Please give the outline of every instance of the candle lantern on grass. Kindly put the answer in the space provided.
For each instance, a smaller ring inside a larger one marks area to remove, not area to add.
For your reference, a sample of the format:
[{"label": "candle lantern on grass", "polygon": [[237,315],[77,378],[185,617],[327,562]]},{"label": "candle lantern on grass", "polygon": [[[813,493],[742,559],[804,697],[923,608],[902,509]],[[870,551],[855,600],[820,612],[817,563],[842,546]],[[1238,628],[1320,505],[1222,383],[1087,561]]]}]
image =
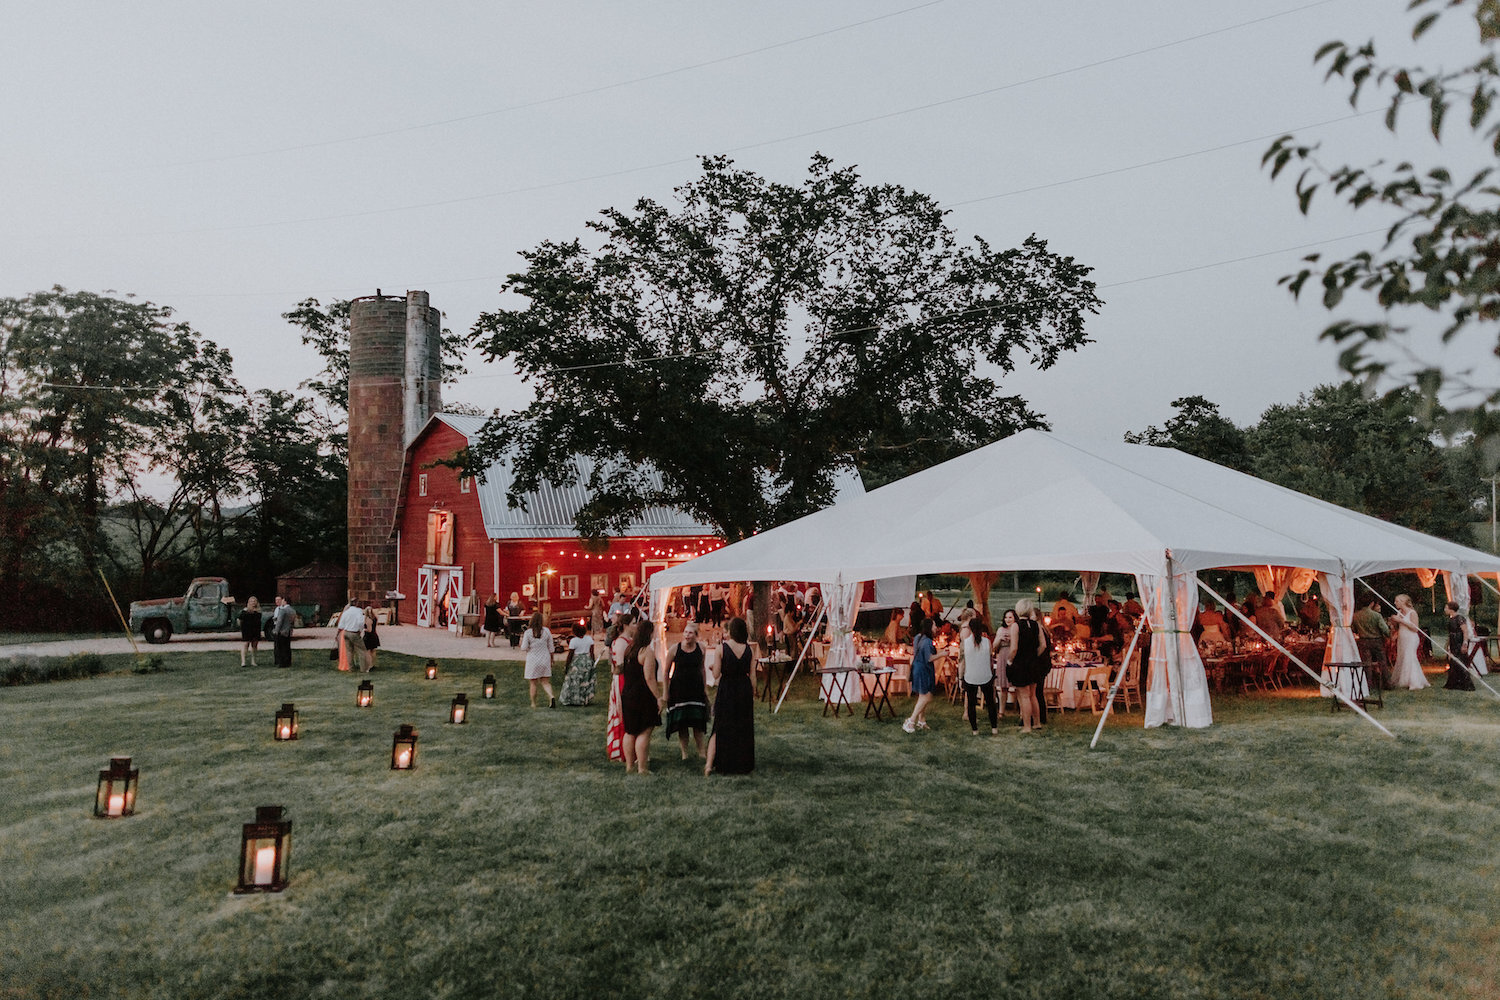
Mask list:
[{"label": "candle lantern on grass", "polygon": [[116,757],[111,759],[109,768],[99,772],[94,815],[103,818],[119,818],[132,815],[134,810],[139,769],[131,767],[132,759],[128,757]]},{"label": "candle lantern on grass", "polygon": [[438,665],[435,659],[430,659],[426,662],[425,669],[425,677],[429,680],[435,680],[437,677]]},{"label": "candle lantern on grass", "polygon": [[457,693],[451,702],[448,722],[452,724],[464,724],[466,721],[468,705],[466,693]]},{"label": "candle lantern on grass", "polygon": [[405,770],[414,768],[418,741],[418,732],[410,725],[402,724],[395,733],[393,740],[391,763],[391,769]]},{"label": "candle lantern on grass", "polygon": [[356,695],[356,707],[365,708],[371,707],[373,700],[373,682],[367,679],[359,684]]},{"label": "candle lantern on grass", "polygon": [[299,738],[299,715],[293,703],[284,703],[276,714],[274,724],[274,739],[278,741],[294,740]]},{"label": "candle lantern on grass", "polygon": [[496,679],[493,674],[487,674],[483,680],[483,699],[492,699],[495,697]]},{"label": "candle lantern on grass", "polygon": [[291,822],[283,818],[284,809],[280,806],[261,806],[256,808],[256,818],[254,822],[243,824],[242,831],[238,885],[234,891],[238,894],[261,892],[279,892],[286,889]]}]

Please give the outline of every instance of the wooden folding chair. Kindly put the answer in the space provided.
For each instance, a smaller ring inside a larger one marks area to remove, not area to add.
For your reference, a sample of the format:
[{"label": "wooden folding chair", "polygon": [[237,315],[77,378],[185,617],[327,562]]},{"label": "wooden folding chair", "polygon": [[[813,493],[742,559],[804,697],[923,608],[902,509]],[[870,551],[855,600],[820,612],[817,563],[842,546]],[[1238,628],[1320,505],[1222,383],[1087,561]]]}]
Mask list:
[{"label": "wooden folding chair", "polygon": [[1054,669],[1047,674],[1044,680],[1042,693],[1044,706],[1050,711],[1065,711],[1061,702],[1062,684],[1062,671]]},{"label": "wooden folding chair", "polygon": [[1133,706],[1140,707],[1142,702],[1139,690],[1139,679],[1141,664],[1141,651],[1138,647],[1132,654],[1124,669],[1125,674],[1115,695],[1117,705],[1123,705],[1124,710],[1128,711]]}]

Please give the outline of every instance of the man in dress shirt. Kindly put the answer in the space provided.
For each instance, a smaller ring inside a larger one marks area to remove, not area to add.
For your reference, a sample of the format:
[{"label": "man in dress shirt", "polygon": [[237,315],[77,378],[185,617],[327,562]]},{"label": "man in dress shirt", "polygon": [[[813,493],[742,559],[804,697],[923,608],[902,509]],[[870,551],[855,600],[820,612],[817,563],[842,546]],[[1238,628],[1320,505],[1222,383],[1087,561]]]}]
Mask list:
[{"label": "man in dress shirt", "polygon": [[1351,629],[1355,637],[1362,661],[1374,665],[1379,670],[1383,687],[1390,688],[1392,668],[1386,650],[1386,641],[1390,634],[1390,626],[1386,619],[1381,615],[1378,598],[1373,597],[1352,616]]},{"label": "man in dress shirt", "polygon": [[337,625],[350,669],[358,668],[363,672],[368,672],[366,661],[366,652],[363,645],[362,634],[364,623],[364,611],[353,597],[339,618]]},{"label": "man in dress shirt", "polygon": [[1265,632],[1278,641],[1281,639],[1286,629],[1286,617],[1280,601],[1276,600],[1273,592],[1267,591],[1261,601],[1257,605],[1253,616],[1256,624]]},{"label": "man in dress shirt", "polygon": [[275,599],[275,608],[272,619],[273,661],[275,666],[287,668],[291,667],[291,639],[293,630],[295,613],[293,609],[280,594]]}]

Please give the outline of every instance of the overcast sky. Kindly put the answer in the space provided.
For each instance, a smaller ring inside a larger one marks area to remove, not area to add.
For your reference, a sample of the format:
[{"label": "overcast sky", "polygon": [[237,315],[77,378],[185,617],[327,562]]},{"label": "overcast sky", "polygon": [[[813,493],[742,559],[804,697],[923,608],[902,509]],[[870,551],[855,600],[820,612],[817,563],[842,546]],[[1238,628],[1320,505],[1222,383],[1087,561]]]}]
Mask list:
[{"label": "overcast sky", "polygon": [[[234,354],[237,377],[249,388],[292,388],[318,366],[280,315],[304,297],[333,298],[425,288],[452,329],[467,332],[480,312],[499,306],[498,285],[537,241],[573,238],[600,208],[659,198],[695,174],[698,154],[729,152],[741,165],[781,181],[799,182],[813,151],[938,198],[959,233],[1009,247],[1033,233],[1094,270],[1106,306],[1088,325],[1095,342],[1046,373],[1022,372],[1009,381],[1063,432],[1111,437],[1168,418],[1173,397],[1199,392],[1240,424],[1338,374],[1333,347],[1316,341],[1329,316],[1311,300],[1299,306],[1275,282],[1313,248],[1340,255],[1373,243],[1387,217],[1317,205],[1310,219],[1298,214],[1290,182],[1271,183],[1258,160],[1271,139],[1286,130],[1324,142],[1329,163],[1433,156],[1417,113],[1393,140],[1373,113],[1354,118],[1341,85],[1323,86],[1311,55],[1323,41],[1378,39],[1394,55],[1410,52],[1404,0],[1278,0],[1026,3],[991,0],[459,3],[298,2],[101,4],[57,1],[7,6],[0,156],[0,295],[21,295],[52,286],[133,294],[164,305]],[[487,408],[523,405],[528,393],[508,368],[477,363],[445,396]],[[1426,63],[1454,65],[1474,52],[1473,25],[1455,16],[1416,49]]]}]

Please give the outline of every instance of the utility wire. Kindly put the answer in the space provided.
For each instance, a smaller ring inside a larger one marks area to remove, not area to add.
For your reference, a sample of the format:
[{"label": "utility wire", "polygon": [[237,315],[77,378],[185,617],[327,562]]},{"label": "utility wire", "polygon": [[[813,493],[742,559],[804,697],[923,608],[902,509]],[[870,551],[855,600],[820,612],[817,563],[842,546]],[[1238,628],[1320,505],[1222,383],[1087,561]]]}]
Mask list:
[{"label": "utility wire", "polygon": [[312,142],[233,153],[163,164],[160,166],[186,166],[259,157],[326,147],[391,136],[483,119],[599,94],[742,59],[836,34],[942,4],[947,0],[929,0],[924,3],[812,33],[723,56],[606,84],[474,113]]},{"label": "utility wire", "polygon": [[[714,155],[727,155],[798,140],[926,111],[1089,70],[1198,41],[1331,3],[1337,0],[1317,0],[1311,3],[1208,31],[1024,79],[956,96],[828,126],[727,148]],[[697,161],[699,156],[683,156],[657,162],[579,177],[450,198],[341,213],[268,221],[155,232],[147,236],[167,236],[239,231],[335,221],[443,207],[536,192],[632,174]]]}]

